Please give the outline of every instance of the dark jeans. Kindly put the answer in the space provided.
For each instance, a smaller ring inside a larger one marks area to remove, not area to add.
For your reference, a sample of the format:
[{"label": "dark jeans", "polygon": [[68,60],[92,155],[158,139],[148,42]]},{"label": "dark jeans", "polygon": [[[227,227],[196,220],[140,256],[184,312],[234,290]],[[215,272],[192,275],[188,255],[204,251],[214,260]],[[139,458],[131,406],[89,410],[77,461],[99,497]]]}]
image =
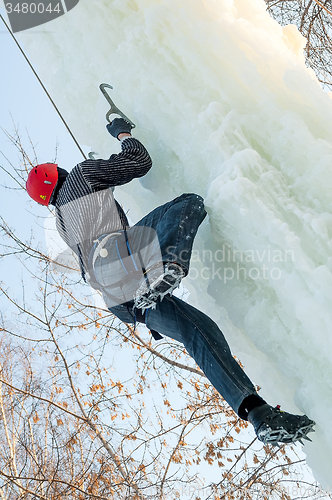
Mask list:
[{"label": "dark jeans", "polygon": [[199,196],[195,194],[184,194],[171,201],[155,209],[138,222],[135,226],[142,226],[154,228],[157,233],[162,254],[163,262],[176,262],[181,265],[187,275],[189,268],[190,260],[193,244],[198,228],[206,216],[206,212],[204,206],[204,200]]},{"label": "dark jeans", "polygon": [[[176,297],[166,296],[162,302],[158,302],[155,309],[147,309],[145,317],[145,321],[148,328],[182,343],[215,388],[234,410],[237,414],[241,404],[246,397],[253,394],[257,394],[253,384],[239,365],[234,359],[224,336],[217,324],[205,314]],[[137,223],[137,226],[151,227],[156,230],[159,240],[163,261],[178,262],[188,273],[193,242],[199,226],[206,215],[203,199],[199,196],[194,194],[184,194],[174,200],[162,206],[158,207]],[[109,309],[124,322],[131,323],[135,322],[135,313],[132,308],[133,301]]]}]

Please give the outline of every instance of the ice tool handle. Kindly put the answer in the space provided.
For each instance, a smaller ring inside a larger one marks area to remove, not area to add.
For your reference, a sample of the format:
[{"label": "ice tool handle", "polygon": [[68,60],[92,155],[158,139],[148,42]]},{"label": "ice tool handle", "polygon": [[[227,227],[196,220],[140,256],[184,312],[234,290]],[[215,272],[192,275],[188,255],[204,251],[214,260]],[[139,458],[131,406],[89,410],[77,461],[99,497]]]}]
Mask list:
[{"label": "ice tool handle", "polygon": [[110,105],[111,107],[109,111],[107,112],[106,116],[106,120],[110,123],[111,123],[110,116],[112,114],[116,114],[120,116],[125,120],[132,125],[134,129],[136,125],[125,115],[124,115],[114,103],[108,93],[106,89],[107,88],[113,89],[114,88],[110,85],[105,83],[99,85],[99,87],[102,93]]}]

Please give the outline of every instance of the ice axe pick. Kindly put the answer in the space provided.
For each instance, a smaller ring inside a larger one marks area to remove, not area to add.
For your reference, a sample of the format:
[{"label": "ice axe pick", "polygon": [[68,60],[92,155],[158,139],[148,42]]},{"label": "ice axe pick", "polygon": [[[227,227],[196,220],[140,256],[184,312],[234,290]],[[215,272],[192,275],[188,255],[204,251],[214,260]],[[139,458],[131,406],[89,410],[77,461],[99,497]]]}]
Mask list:
[{"label": "ice axe pick", "polygon": [[112,114],[116,114],[120,116],[125,120],[132,125],[132,128],[135,128],[136,125],[116,106],[111,98],[108,93],[106,89],[107,88],[113,89],[114,88],[110,85],[105,83],[101,83],[99,87],[102,93],[110,105],[111,107],[109,111],[107,112],[106,116],[106,120],[110,123],[111,123],[110,116]]}]

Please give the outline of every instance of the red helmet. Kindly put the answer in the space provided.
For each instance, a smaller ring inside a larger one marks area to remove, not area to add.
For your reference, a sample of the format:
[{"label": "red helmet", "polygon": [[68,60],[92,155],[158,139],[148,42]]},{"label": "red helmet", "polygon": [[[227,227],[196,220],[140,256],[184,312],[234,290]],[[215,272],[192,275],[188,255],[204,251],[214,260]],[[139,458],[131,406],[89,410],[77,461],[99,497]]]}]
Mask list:
[{"label": "red helmet", "polygon": [[26,189],[30,197],[34,200],[40,204],[47,206],[49,203],[52,194],[56,186],[58,179],[58,174],[57,165],[52,163],[47,163],[38,165],[31,170],[28,176],[26,184]]}]

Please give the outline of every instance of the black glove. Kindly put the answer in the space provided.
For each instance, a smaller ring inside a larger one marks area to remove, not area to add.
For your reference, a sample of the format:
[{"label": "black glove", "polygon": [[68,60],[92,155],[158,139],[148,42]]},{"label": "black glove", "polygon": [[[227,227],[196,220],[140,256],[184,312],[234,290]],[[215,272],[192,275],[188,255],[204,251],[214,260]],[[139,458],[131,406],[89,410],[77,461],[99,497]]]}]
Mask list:
[{"label": "black glove", "polygon": [[118,135],[122,133],[128,133],[130,134],[133,127],[131,124],[122,118],[115,118],[112,122],[106,125],[107,130],[113,137],[118,138]]}]

